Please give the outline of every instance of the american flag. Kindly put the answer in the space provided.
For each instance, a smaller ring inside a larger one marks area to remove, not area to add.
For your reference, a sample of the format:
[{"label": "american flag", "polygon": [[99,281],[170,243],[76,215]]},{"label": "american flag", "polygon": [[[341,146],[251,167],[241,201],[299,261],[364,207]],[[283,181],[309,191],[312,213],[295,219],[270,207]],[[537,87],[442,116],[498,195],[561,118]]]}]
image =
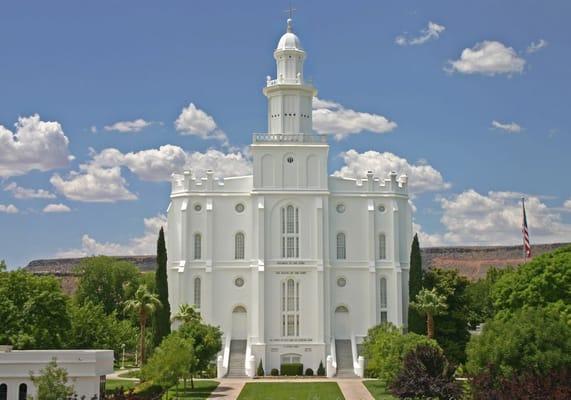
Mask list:
[{"label": "american flag", "polygon": [[529,236],[527,221],[525,207],[524,198],[522,198],[523,219],[522,226],[523,240],[524,252],[525,258],[530,258],[531,256],[531,247],[530,243]]}]

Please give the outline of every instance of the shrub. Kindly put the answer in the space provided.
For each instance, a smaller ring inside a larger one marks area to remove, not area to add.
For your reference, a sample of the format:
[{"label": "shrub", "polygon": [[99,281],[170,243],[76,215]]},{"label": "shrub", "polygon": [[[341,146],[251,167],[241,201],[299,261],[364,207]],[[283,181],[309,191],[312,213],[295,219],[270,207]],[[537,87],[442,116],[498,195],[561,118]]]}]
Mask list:
[{"label": "shrub", "polygon": [[256,375],[258,376],[262,376],[262,378],[265,374],[265,372],[263,368],[263,364],[261,358],[257,368]]},{"label": "shrub", "polygon": [[459,383],[456,382],[454,376],[454,368],[448,362],[440,349],[433,347],[424,345],[420,345],[410,352],[409,351],[405,357],[402,369],[390,387],[390,392],[401,399],[418,398],[437,398],[453,400],[462,398],[462,389]]},{"label": "shrub", "polygon": [[303,374],[303,364],[299,363],[287,363],[285,364],[281,364],[280,369],[280,375],[285,376],[302,376]]},{"label": "shrub", "polygon": [[305,376],[314,376],[314,372],[313,369],[309,368],[308,367],[305,371]]},{"label": "shrub", "polygon": [[317,376],[324,376],[326,375],[326,371],[323,365],[322,361],[321,360],[318,368],[317,371]]},{"label": "shrub", "polygon": [[279,372],[278,369],[274,368],[272,369],[271,370],[270,375],[273,376],[279,376]]},{"label": "shrub", "polygon": [[370,329],[364,343],[365,356],[368,361],[367,369],[378,378],[386,381],[389,386],[401,370],[404,357],[409,351],[415,348],[419,345],[426,345],[440,349],[437,342],[424,336],[412,333],[404,334],[392,324],[382,324]]}]

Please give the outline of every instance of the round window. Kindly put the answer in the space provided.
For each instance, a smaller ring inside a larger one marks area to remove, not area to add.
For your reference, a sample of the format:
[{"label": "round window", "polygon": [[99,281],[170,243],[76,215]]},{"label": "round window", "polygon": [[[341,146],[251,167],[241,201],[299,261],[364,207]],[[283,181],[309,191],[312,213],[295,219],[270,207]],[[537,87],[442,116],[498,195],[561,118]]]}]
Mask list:
[{"label": "round window", "polygon": [[384,205],[379,205],[378,207],[378,211],[382,213],[383,211],[384,213],[386,209]]},{"label": "round window", "polygon": [[345,205],[343,204],[338,204],[336,207],[337,212],[340,213],[344,213],[345,211]]},{"label": "round window", "polygon": [[194,205],[194,209],[196,212],[200,212],[202,208],[201,204],[198,203]]},{"label": "round window", "polygon": [[337,280],[337,285],[340,287],[345,287],[347,283],[346,278],[342,277],[339,277]]},{"label": "round window", "polygon": [[293,156],[289,156],[287,159],[287,162],[291,164],[295,161],[294,160]]},{"label": "round window", "polygon": [[234,282],[236,287],[242,287],[244,284],[245,283],[243,278],[241,277],[237,277],[239,278],[236,278]]},{"label": "round window", "polygon": [[240,203],[238,203],[237,205],[236,203],[235,210],[236,212],[241,213],[245,210],[245,208],[244,204]]}]

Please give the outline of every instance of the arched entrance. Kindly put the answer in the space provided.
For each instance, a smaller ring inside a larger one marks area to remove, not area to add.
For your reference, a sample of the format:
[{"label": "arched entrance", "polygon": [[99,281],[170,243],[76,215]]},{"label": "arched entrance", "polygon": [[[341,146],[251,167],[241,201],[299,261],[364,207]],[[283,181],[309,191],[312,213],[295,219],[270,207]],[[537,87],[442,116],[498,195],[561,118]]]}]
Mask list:
[{"label": "arched entrance", "polygon": [[234,308],[232,312],[232,340],[247,340],[247,312],[244,306],[239,305]]},{"label": "arched entrance", "polygon": [[335,310],[334,317],[334,333],[333,335],[337,340],[342,339],[350,339],[350,330],[349,311],[347,307],[343,305],[339,305]]}]

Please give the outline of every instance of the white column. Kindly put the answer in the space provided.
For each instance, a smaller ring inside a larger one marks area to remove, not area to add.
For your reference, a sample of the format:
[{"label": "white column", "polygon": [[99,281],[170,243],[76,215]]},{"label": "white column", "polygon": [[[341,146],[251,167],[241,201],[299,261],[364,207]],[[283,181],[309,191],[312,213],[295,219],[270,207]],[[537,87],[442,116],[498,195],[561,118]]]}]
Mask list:
[{"label": "white column", "polygon": [[323,249],[324,238],[323,221],[323,199],[320,197],[316,197],[316,214],[315,219],[316,223],[315,240],[315,249],[314,256],[317,262],[316,275],[317,288],[315,292],[316,298],[315,304],[317,305],[317,317],[315,321],[316,327],[315,331],[317,334],[316,340],[320,341],[324,339],[325,313],[326,314],[324,298],[324,276],[323,272],[324,268],[323,257],[324,256]]},{"label": "white column", "polygon": [[403,325],[403,312],[402,289],[402,275],[400,261],[400,229],[399,231],[400,223],[399,219],[400,217],[398,203],[395,199],[393,202],[392,225],[391,249],[394,267],[392,296],[394,307],[394,322],[399,327]]},{"label": "white column", "polygon": [[205,273],[203,283],[203,288],[201,310],[206,321],[210,322],[214,321],[213,308],[214,301],[213,278],[213,273],[212,269],[213,263],[214,236],[213,209],[213,198],[206,198],[206,224],[204,236],[205,240]]},{"label": "white column", "polygon": [[254,228],[255,234],[254,241],[254,255],[253,259],[257,262],[252,267],[253,288],[252,293],[252,301],[251,305],[253,313],[252,315],[253,321],[253,330],[252,334],[258,343],[265,343],[264,317],[265,289],[265,276],[264,272],[265,268],[265,206],[264,197],[261,196],[254,199],[255,210],[254,211]]},{"label": "white column", "polygon": [[[368,257],[369,279],[369,323],[369,327],[375,326],[377,321],[377,287],[376,283],[377,279],[376,269],[375,250],[376,238],[377,234],[375,212],[375,205],[373,200],[369,199],[367,204],[368,214],[367,222],[368,220]],[[368,180],[372,187],[372,177]]]}]

